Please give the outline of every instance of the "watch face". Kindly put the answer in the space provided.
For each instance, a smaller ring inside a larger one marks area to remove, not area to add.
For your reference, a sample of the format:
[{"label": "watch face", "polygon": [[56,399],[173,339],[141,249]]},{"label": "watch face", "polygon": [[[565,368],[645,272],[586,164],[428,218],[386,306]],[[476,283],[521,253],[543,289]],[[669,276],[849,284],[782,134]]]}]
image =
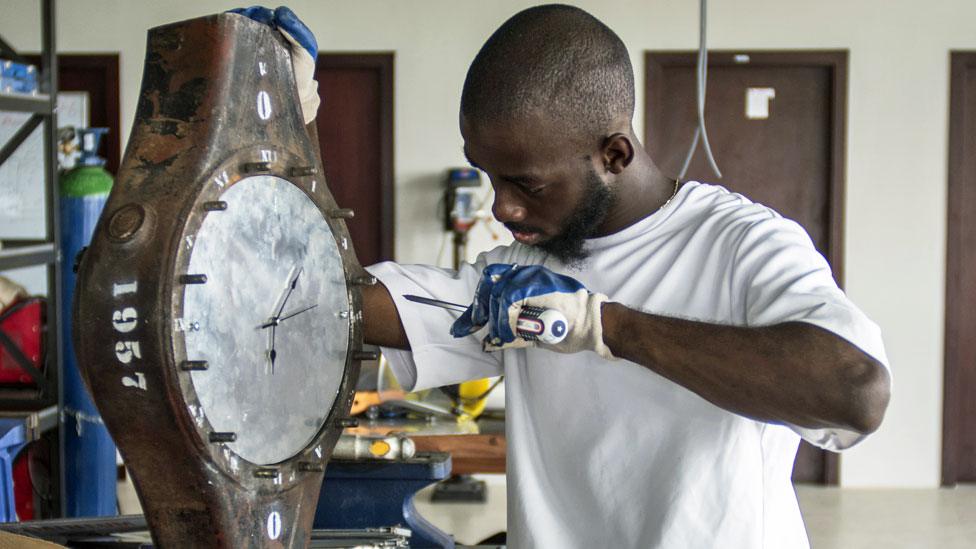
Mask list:
[{"label": "watch face", "polygon": [[235,433],[236,440],[226,445],[247,461],[263,465],[281,462],[303,450],[321,429],[337,397],[346,362],[349,332],[349,303],[341,259],[333,234],[322,213],[306,194],[285,179],[272,176],[255,176],[242,179],[220,195],[221,209],[208,212],[197,234],[186,239],[192,247],[184,292],[182,317],[175,322],[185,338],[186,360],[202,369],[191,371],[192,384],[214,431]]}]

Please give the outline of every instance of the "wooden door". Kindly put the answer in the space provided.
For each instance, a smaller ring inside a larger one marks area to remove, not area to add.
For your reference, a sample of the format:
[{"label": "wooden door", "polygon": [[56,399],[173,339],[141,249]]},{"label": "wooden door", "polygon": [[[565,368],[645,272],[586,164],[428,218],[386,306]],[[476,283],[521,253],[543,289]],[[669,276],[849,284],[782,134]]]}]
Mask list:
[{"label": "wooden door", "polygon": [[958,482],[976,482],[976,154],[976,52],[953,52],[951,56],[949,132],[947,259],[946,274],[946,314],[942,485],[953,485]]},{"label": "wooden door", "polygon": [[355,217],[347,222],[358,259],[363,266],[394,258],[393,228],[394,219],[393,170],[393,54],[333,54],[319,53],[316,74],[322,99],[317,118],[317,127],[327,182],[340,207],[354,209]]},{"label": "wooden door", "polygon": [[[107,127],[109,131],[101,146],[101,154],[106,160],[105,169],[113,174],[117,173],[120,161],[120,146],[121,140],[119,98],[119,54],[58,54],[58,91],[71,91],[86,92],[89,97],[89,126],[94,127]],[[40,56],[27,56],[32,63],[40,65]]]},{"label": "wooden door", "polygon": [[[720,184],[799,222],[807,230],[818,250],[829,260],[837,283],[842,284],[844,131],[846,111],[846,52],[710,52],[707,82],[706,127],[714,156],[723,176],[719,181],[709,167],[700,144],[684,178]],[[666,175],[677,176],[696,128],[695,53],[648,53],[646,57],[646,127],[645,146]],[[802,442],[793,472],[794,481],[837,484],[837,456]]]}]

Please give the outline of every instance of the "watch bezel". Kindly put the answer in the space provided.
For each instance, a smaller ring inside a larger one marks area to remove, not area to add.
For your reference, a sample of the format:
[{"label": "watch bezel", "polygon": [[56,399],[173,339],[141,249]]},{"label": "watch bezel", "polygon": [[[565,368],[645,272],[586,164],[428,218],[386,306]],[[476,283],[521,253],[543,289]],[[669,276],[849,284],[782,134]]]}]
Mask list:
[{"label": "watch bezel", "polygon": [[319,174],[296,176],[291,172],[301,164],[300,157],[272,144],[264,143],[236,151],[199,181],[195,198],[188,200],[173,238],[178,245],[166,270],[171,290],[163,294],[171,296],[164,312],[163,339],[167,344],[168,366],[164,372],[173,386],[178,386],[182,400],[176,408],[184,413],[180,419],[196,434],[193,438],[198,450],[223,472],[232,478],[240,476],[264,479],[283,490],[300,481],[302,474],[313,469],[331,450],[330,435],[338,438],[346,412],[342,397],[351,373],[357,333],[353,323],[360,318],[350,314],[346,350],[346,358],[335,400],[321,427],[302,450],[275,464],[259,464],[249,461],[230,448],[226,442],[211,441],[212,433],[217,433],[207,416],[192,380],[192,372],[181,368],[181,362],[195,358],[187,356],[185,336],[176,326],[177,320],[182,318],[186,285],[179,282],[179,276],[187,272],[193,249],[187,244],[187,237],[196,238],[206,217],[214,213],[205,208],[206,203],[219,201],[221,195],[243,179],[260,175],[280,178],[297,187],[311,200],[328,224],[341,257],[348,311],[356,310],[350,279],[355,273],[350,272],[351,263],[345,259],[352,249],[346,231],[332,214],[337,208],[330,195],[325,191],[324,177]]}]

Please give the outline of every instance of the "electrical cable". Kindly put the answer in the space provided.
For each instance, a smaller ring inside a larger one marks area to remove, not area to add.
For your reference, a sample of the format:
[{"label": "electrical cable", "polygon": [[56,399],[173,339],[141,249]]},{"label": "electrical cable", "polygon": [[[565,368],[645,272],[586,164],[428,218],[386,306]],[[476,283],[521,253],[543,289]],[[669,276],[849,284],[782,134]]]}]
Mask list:
[{"label": "electrical cable", "polygon": [[[492,225],[492,218],[479,216],[475,222],[475,226],[480,221],[484,221],[484,226],[491,236],[493,240],[498,240],[499,236]],[[478,206],[476,212],[484,212],[485,207],[494,194],[493,188],[490,185]]]},{"label": "electrical cable", "polygon": [[[440,266],[451,239],[452,232],[448,231],[444,233],[439,249],[435,265]],[[490,219],[478,216],[469,228],[469,231],[479,224],[479,222],[483,222],[486,229],[494,240],[498,240],[499,236],[493,227]],[[482,197],[475,211],[478,212],[483,212],[493,195],[493,190],[490,186],[487,191]],[[438,203],[438,215],[440,218],[440,207],[442,203],[446,209],[446,200],[442,197]]]},{"label": "electrical cable", "polygon": [[442,238],[441,244],[438,252],[437,259],[435,263],[436,266],[440,267],[449,242],[451,241],[451,232],[444,232]]},{"label": "electrical cable", "polygon": [[697,111],[697,125],[691,145],[683,163],[677,179],[684,179],[700,140],[702,141],[705,154],[710,166],[717,178],[721,179],[722,175],[714,158],[708,138],[704,120],[705,98],[707,86],[707,59],[708,55],[706,43],[707,29],[707,0],[700,0],[699,48],[696,69],[697,95],[696,99]]},{"label": "electrical cable", "polygon": [[376,389],[379,400],[382,402],[383,398],[383,386],[387,360],[381,351],[378,358]]},{"label": "electrical cable", "polygon": [[489,200],[493,195],[493,187],[489,186],[477,207],[477,211],[483,211]]}]

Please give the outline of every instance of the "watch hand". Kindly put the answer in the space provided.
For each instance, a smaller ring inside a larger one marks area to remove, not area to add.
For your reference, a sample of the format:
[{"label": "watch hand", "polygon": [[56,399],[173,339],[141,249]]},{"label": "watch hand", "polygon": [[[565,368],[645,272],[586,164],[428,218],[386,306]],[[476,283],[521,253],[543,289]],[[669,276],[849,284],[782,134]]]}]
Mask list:
[{"label": "watch hand", "polygon": [[284,308],[290,297],[296,288],[298,280],[304,268],[299,266],[295,274],[287,288],[283,298],[275,314],[271,317],[269,321],[259,327],[261,329],[269,327],[272,329],[270,334],[271,340],[270,348],[268,354],[271,364],[271,374],[274,375],[276,357],[277,355],[275,345],[276,328],[281,319],[281,315]]},{"label": "watch hand", "polygon": [[280,322],[308,311],[318,306],[318,304],[313,304],[313,305],[305,307],[296,311],[292,312],[277,319],[277,322],[281,323]]},{"label": "watch hand", "polygon": [[275,363],[276,359],[275,338],[276,327],[276,323],[271,325],[272,330],[270,332],[270,348],[268,354],[269,358],[271,362],[271,370],[272,376],[274,373]]},{"label": "watch hand", "polygon": [[287,275],[287,280],[289,281],[279,293],[278,296],[273,305],[272,310],[269,316],[273,318],[276,314],[276,311],[280,310],[281,305],[286,301],[291,286],[291,282],[294,278],[295,273],[299,269],[300,265],[296,263],[289,271]]},{"label": "watch hand", "polygon": [[286,294],[273,318],[279,318],[288,300],[296,288],[298,280],[304,268],[299,267],[287,290]]},{"label": "watch hand", "polygon": [[255,327],[258,329],[265,329],[271,327],[276,326],[286,319],[299,315],[318,306],[318,304],[315,304],[296,310],[291,311],[278,317],[274,317],[262,324]]},{"label": "watch hand", "polygon": [[274,374],[276,357],[275,342],[276,328],[278,324],[284,320],[288,319],[306,312],[317,307],[320,304],[314,304],[289,313],[283,316],[274,318],[259,327],[260,329],[271,327],[271,343],[269,353],[269,357],[271,361],[271,373]]}]

